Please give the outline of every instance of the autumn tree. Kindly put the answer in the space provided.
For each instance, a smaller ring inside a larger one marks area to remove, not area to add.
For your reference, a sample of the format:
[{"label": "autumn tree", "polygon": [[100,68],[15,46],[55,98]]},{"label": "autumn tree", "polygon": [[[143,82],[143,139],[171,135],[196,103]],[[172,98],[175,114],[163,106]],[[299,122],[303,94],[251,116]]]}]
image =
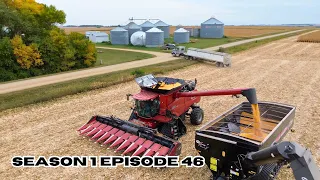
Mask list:
[{"label": "autumn tree", "polygon": [[88,41],[83,34],[74,33],[67,35],[64,31],[57,27],[58,24],[64,24],[66,21],[66,16],[64,12],[51,5],[49,6],[44,4],[38,3],[34,0],[0,0],[0,74],[0,81],[4,81],[50,73],[53,73],[92,66],[95,64],[97,55],[95,45]]}]

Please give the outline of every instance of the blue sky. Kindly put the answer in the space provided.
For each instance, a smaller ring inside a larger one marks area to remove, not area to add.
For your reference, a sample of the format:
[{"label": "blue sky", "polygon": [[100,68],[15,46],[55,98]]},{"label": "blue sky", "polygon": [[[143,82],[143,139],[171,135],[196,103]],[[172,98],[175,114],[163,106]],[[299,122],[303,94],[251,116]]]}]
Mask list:
[{"label": "blue sky", "polygon": [[202,22],[213,16],[220,20],[226,24],[240,25],[259,24],[303,24],[307,23],[320,24],[320,0],[267,0],[263,1],[255,0],[159,0],[155,1],[147,0],[90,0],[35,0],[38,2],[55,5],[59,9],[64,10],[67,15],[67,24],[81,25],[82,24],[121,25],[128,22],[129,17],[148,19],[161,19],[165,22],[172,25],[198,25]]}]

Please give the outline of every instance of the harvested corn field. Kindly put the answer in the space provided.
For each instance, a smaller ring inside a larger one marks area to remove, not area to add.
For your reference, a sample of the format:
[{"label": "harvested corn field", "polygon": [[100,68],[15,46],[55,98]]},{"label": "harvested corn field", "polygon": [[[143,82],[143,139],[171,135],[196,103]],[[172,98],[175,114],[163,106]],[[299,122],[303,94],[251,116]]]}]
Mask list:
[{"label": "harvested corn field", "polygon": [[[78,136],[76,129],[89,120],[92,115],[115,115],[120,118],[127,119],[131,112],[125,97],[127,93],[134,93],[139,91],[139,87],[132,81],[107,88],[70,96],[53,101],[0,112],[1,134],[1,152],[0,179],[88,179],[92,178],[113,179],[209,179],[211,174],[207,167],[199,168],[176,168],[172,169],[138,168],[125,168],[121,167],[108,169],[104,168],[13,168],[10,163],[12,157],[18,155],[32,155],[37,156],[42,155],[47,157],[51,155],[64,156],[88,156],[119,155],[114,152],[91,142]],[[197,78],[198,82],[197,88],[201,90],[246,87],[256,87],[259,101],[271,101],[293,105],[297,107],[294,127],[296,131],[287,135],[285,139],[295,141],[306,147],[310,148],[319,166],[320,160],[320,137],[318,133],[320,126],[320,94],[319,90],[320,70],[320,44],[309,44],[296,42],[297,36],[267,44],[263,46],[234,56],[232,68],[217,68],[213,65],[204,63],[188,67],[189,68],[165,74],[169,77],[188,79]],[[221,97],[203,97],[200,103],[205,113],[205,123],[239,103],[245,101],[245,98],[239,98]],[[180,139],[182,146],[181,158],[189,155],[196,156],[197,152],[194,147],[194,132],[200,126],[193,126],[187,121],[187,134]],[[284,169],[279,179],[292,179],[291,169]]]},{"label": "harvested corn field", "polygon": [[[297,29],[301,29],[303,28],[295,27],[275,26],[225,26],[224,28],[224,32],[225,36],[230,37],[248,37],[259,36],[263,35],[279,33],[283,32],[297,30]],[[170,26],[170,34],[173,34],[176,29],[176,26],[172,26],[171,28]],[[200,28],[200,26],[184,26],[187,28]]]},{"label": "harvested corn field", "polygon": [[302,35],[298,38],[298,42],[307,42],[316,43],[320,43],[320,31],[316,31],[311,33],[303,35]]}]

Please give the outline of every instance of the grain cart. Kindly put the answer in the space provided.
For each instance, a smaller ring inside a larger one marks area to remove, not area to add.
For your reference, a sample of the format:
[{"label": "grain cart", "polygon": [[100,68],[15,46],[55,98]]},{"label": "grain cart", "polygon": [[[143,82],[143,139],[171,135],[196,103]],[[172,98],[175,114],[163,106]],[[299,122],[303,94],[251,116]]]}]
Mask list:
[{"label": "grain cart", "polygon": [[196,90],[197,81],[187,81],[180,79],[165,77],[158,77],[156,78],[151,75],[147,75],[136,79],[137,84],[142,88],[139,93],[126,96],[134,98],[134,107],[128,121],[123,120],[110,116],[106,117],[102,116],[93,116],[89,122],[84,125],[78,130],[80,134],[89,137],[93,140],[104,145],[110,145],[109,148],[116,148],[116,151],[122,151],[122,154],[132,153],[133,156],[144,155],[152,156],[179,155],[181,150],[181,144],[176,140],[186,133],[186,127],[184,123],[186,116],[189,116],[192,124],[197,125],[202,123],[204,116],[203,110],[196,104],[200,102],[200,96],[234,95],[235,96],[242,95],[246,97],[251,104],[257,104],[255,89],[250,88],[221,90],[199,91]]},{"label": "grain cart", "polygon": [[295,107],[288,105],[270,102],[259,102],[259,106],[261,114],[262,132],[262,136],[247,136],[246,133],[254,133],[256,125],[252,116],[252,109],[250,103],[244,102],[228,111],[196,131],[195,146],[198,151],[205,159],[207,165],[210,169],[213,175],[213,179],[217,179],[221,180],[226,179],[250,179],[265,180],[274,179],[283,164],[290,163],[296,179],[303,180],[311,180],[320,178],[319,170],[312,157],[310,151],[293,142],[280,142],[283,138],[292,127],[295,113]]},{"label": "grain cart", "polygon": [[184,56],[186,60],[187,59],[190,59],[195,60],[199,59],[212,62],[215,62],[217,67],[230,67],[231,65],[231,55],[227,53],[216,52],[207,50],[193,48],[189,48],[186,50],[187,49],[183,46],[179,46],[173,50],[172,53],[172,54],[174,57],[179,56]]}]

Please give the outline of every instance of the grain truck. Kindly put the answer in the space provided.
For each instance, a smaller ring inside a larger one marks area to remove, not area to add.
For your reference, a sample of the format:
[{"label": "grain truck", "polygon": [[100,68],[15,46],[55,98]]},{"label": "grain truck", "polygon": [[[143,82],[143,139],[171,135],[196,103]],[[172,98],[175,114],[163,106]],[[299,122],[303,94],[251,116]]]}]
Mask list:
[{"label": "grain truck", "polygon": [[215,62],[217,67],[230,67],[231,65],[231,55],[227,53],[224,53],[206,50],[194,48],[190,48],[186,49],[186,47],[182,46],[178,46],[177,48],[173,49],[172,54],[175,57],[184,56],[186,60],[187,59],[198,60],[203,60],[213,62]]}]

